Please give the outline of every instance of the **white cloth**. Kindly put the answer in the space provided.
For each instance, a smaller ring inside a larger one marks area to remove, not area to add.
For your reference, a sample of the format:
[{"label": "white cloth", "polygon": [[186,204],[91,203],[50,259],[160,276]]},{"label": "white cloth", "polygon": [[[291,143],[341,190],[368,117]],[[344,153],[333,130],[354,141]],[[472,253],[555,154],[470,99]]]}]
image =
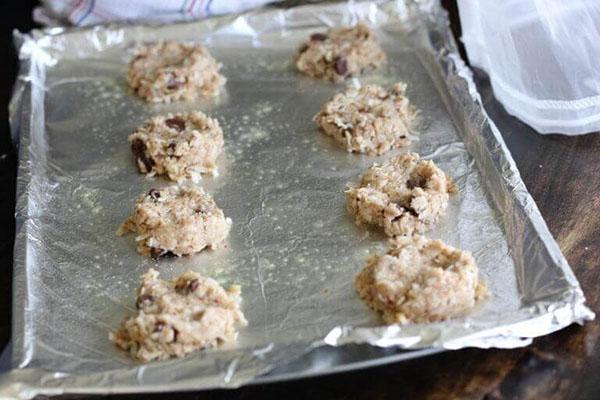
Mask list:
[{"label": "white cloth", "polygon": [[471,65],[481,68],[488,73],[496,97],[509,112],[525,122],[541,133],[561,133],[572,135],[600,131],[600,37],[600,0],[458,0],[462,31],[462,37]]},{"label": "white cloth", "polygon": [[114,21],[170,22],[200,19],[209,16],[243,11],[281,0],[43,0],[42,5],[34,10],[34,20],[41,24],[50,26],[63,25],[87,26]]}]

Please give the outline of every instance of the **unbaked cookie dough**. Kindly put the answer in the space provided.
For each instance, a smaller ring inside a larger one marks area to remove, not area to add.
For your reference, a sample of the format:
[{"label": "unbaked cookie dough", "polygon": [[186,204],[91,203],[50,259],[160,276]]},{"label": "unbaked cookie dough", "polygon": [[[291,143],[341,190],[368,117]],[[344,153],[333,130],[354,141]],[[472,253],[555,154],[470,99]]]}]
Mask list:
[{"label": "unbaked cookie dough", "polygon": [[207,248],[216,248],[223,242],[228,235],[231,225],[231,219],[225,217],[223,211],[218,207],[212,197],[199,188],[171,186],[160,189],[152,189],[147,193],[140,196],[136,202],[133,215],[122,224],[117,233],[121,235],[130,232],[136,233],[137,250],[140,254],[149,255],[155,258],[170,255],[180,256],[193,254]]},{"label": "unbaked cookie dough", "polygon": [[390,247],[387,253],[370,257],[365,268],[356,277],[355,284],[360,297],[372,308],[381,314],[385,323],[423,323],[443,320],[464,315],[475,306],[477,300],[483,298],[486,293],[485,287],[479,280],[477,267],[471,253],[445,245],[441,240],[431,240],[419,235],[401,236],[390,239]]},{"label": "unbaked cookie dough", "polygon": [[403,235],[411,234],[415,232],[422,232],[438,219],[448,206],[449,192],[456,191],[455,187],[448,176],[431,161],[421,159],[417,153],[407,153],[392,158],[382,165],[376,164],[370,167],[362,177],[357,185],[350,185],[346,191],[347,209],[354,216],[357,224],[367,224],[381,226],[388,236]]},{"label": "unbaked cookie dough", "polygon": [[247,324],[243,314],[239,308],[241,289],[236,285],[232,286],[226,291],[213,279],[203,277],[190,270],[173,280],[161,280],[157,271],[150,269],[142,278],[142,282],[137,291],[136,307],[138,311],[136,315],[126,318],[118,331],[109,335],[110,340],[135,358],[145,362],[183,356],[194,351],[235,341],[238,329]]},{"label": "unbaked cookie dough", "polygon": [[172,180],[179,182],[189,178],[195,182],[201,179],[202,174],[216,174],[216,160],[223,148],[223,133],[217,120],[209,117],[200,112],[188,112],[153,117],[128,137],[139,171],[149,176],[160,175],[166,175]]},{"label": "unbaked cookie dough", "polygon": [[377,85],[367,85],[360,88],[348,88],[346,92],[337,94],[322,106],[320,112],[315,115],[314,120],[321,130],[349,152],[366,153],[372,155],[380,155],[392,149],[407,146],[411,143],[410,136],[413,131],[418,111],[410,103],[405,94],[406,84],[398,82],[389,91]]},{"label": "unbaked cookie dough", "polygon": [[378,43],[374,34],[368,26],[363,23],[358,23],[355,27],[330,28],[326,33],[313,33],[308,40],[303,43],[298,50],[295,57],[296,66],[299,71],[309,76],[334,81],[341,81],[348,77],[358,75],[365,70],[378,68],[385,62],[385,54]]},{"label": "unbaked cookie dough", "polygon": [[128,83],[137,95],[149,102],[169,102],[182,99],[191,100],[199,96],[211,97],[218,95],[226,80],[219,72],[222,65],[215,60],[204,46],[197,44],[185,44],[172,41],[164,41],[155,44],[139,48],[129,66],[128,77]]}]

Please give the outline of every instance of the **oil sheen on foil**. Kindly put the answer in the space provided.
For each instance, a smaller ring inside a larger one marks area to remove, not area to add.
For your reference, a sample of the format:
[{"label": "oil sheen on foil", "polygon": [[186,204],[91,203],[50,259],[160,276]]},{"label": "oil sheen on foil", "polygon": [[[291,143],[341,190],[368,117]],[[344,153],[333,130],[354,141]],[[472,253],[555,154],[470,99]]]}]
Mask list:
[{"label": "oil sheen on foil", "polygon": [[[499,133],[486,117],[468,70],[460,59],[438,1],[383,1],[309,5],[288,9],[267,9],[240,15],[165,26],[114,26],[72,30],[54,29],[16,36],[20,47],[21,71],[11,106],[13,136],[20,149],[14,283],[14,317],[11,371],[0,378],[0,396],[27,398],[39,394],[180,390],[240,386],[317,347],[361,343],[384,347],[454,349],[465,347],[516,347],[575,322],[593,318],[577,282],[525,188]],[[409,149],[431,159],[452,176],[460,191],[451,198],[448,212],[428,235],[472,252],[491,294],[470,316],[437,324],[381,327],[377,318],[357,296],[352,281],[370,253],[384,251],[387,239],[375,230],[357,227],[345,209],[344,188],[372,164]],[[200,109],[221,122],[226,146],[218,162],[219,177],[206,177],[198,184],[210,193],[234,224],[225,248],[184,258],[155,261],[136,254],[133,236],[117,238],[115,231],[130,213],[138,194],[170,183],[162,178],[144,178],[135,168],[126,138],[132,130],[154,114]],[[241,331],[235,348],[200,352],[183,359],[141,365],[108,342],[108,333],[117,328],[123,317],[134,312],[134,295],[140,275],[152,266],[168,279],[190,268],[225,285],[236,283],[242,285],[243,310],[250,324]],[[408,82],[408,95],[421,114],[419,133],[411,146],[377,158],[347,153],[318,132],[312,119],[322,103],[348,85],[378,84],[388,86],[398,81]],[[216,99],[155,105],[146,104],[131,93],[126,84],[127,65],[137,44],[164,39],[203,42],[223,65],[222,72],[228,80],[224,93]],[[296,48],[311,32],[353,23],[366,20],[375,30],[389,58],[385,68],[338,85],[299,76],[291,61]]]}]

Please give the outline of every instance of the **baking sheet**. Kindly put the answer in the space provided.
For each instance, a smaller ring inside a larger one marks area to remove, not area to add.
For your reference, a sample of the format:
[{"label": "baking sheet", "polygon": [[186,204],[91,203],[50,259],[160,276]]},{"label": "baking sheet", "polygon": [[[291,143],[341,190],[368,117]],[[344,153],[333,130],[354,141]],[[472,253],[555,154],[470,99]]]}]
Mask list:
[{"label": "baking sheet", "polygon": [[[27,398],[38,394],[158,391],[240,386],[318,346],[366,343],[382,347],[453,349],[465,347],[514,347],[526,345],[535,337],[593,317],[576,280],[533,203],[497,130],[486,118],[468,70],[458,56],[438,1],[382,1],[308,5],[287,10],[269,9],[241,15],[166,26],[114,26],[72,30],[54,29],[18,36],[22,68],[11,107],[11,120],[15,141],[20,143],[14,285],[13,370],[0,378],[0,395]],[[346,153],[317,131],[311,119],[324,101],[344,87],[299,76],[290,61],[295,48],[309,33],[330,26],[348,24],[364,19],[374,26],[390,61],[383,70],[352,80],[349,84],[409,82],[408,95],[422,114],[419,138],[409,149],[435,161],[455,179],[460,193],[452,197],[448,213],[428,235],[473,252],[492,296],[467,318],[435,324],[381,327],[375,315],[357,297],[352,282],[369,253],[385,250],[386,240],[382,234],[356,227],[345,209],[343,188],[373,162],[380,162],[399,152],[376,158]],[[227,248],[186,258],[155,261],[138,256],[133,237],[115,237],[117,226],[129,215],[137,194],[169,183],[162,178],[145,179],[136,172],[126,140],[129,133],[152,114],[199,109],[219,119],[225,133],[225,150],[219,161],[220,176],[200,182],[234,222]],[[250,324],[240,333],[236,349],[201,352],[182,359],[142,365],[131,360],[108,341],[107,336],[134,307],[133,294],[141,274],[152,266],[169,278],[190,268],[226,284],[237,283],[243,286],[243,310]],[[125,80],[127,65],[136,44],[161,39],[203,41],[222,64],[228,81],[225,93],[215,100],[157,105],[146,104],[129,93]]]}]

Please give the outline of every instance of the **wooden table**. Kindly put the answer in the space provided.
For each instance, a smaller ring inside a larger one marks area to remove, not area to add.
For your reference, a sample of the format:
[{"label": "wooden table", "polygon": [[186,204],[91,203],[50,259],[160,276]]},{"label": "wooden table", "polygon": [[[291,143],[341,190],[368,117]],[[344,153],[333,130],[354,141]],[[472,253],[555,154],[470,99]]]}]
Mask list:
[{"label": "wooden table", "polygon": [[[281,399],[309,398],[320,399],[451,399],[600,399],[600,322],[595,321],[582,326],[573,326],[551,335],[537,339],[528,348],[512,350],[486,350],[470,349],[448,352],[420,359],[353,372],[276,384],[253,386],[230,391],[215,391],[176,394],[110,396],[116,399]],[[506,119],[506,111],[494,100],[485,78],[478,76],[478,83],[488,112],[493,120],[504,121],[499,127],[516,161],[524,181],[584,289],[590,307],[596,312],[600,312],[600,291],[596,291],[600,283],[600,252],[600,134],[571,137],[537,134],[514,118]],[[10,286],[11,282],[15,169],[16,158],[11,148],[6,120],[6,105],[15,71],[15,61],[8,46],[9,30],[16,27],[26,31],[33,27],[30,17],[33,0],[2,3],[0,13],[3,38],[1,49],[4,62],[0,68],[0,77],[2,133],[0,139],[0,266],[0,349],[8,342],[10,322]],[[454,28],[458,27],[454,3],[444,1],[451,13]]]}]

